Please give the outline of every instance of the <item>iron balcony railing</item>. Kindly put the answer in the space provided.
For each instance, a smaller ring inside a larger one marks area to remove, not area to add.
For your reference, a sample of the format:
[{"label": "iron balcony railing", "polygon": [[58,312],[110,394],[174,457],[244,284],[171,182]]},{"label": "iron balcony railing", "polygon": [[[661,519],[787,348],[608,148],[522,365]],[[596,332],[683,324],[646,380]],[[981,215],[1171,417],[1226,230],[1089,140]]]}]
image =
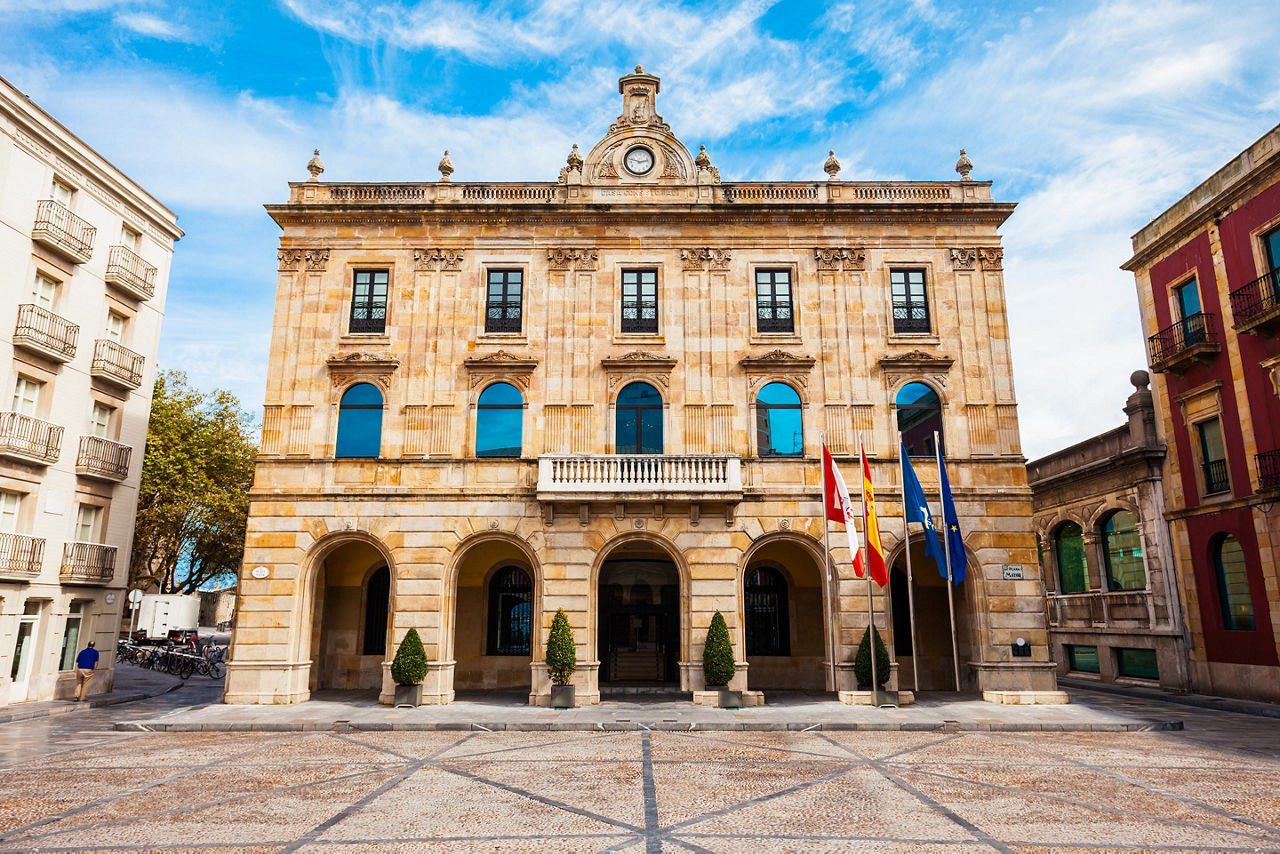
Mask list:
[{"label": "iron balcony railing", "polygon": [[94,346],[94,353],[90,368],[91,374],[132,389],[141,385],[145,360],[143,356],[109,339],[96,339]]},{"label": "iron balcony railing", "polygon": [[61,204],[51,199],[37,202],[36,215],[32,234],[33,239],[52,246],[81,263],[87,262],[92,256],[93,243],[96,236],[96,228]]},{"label": "iron balcony railing", "polygon": [[18,307],[17,321],[14,333],[14,344],[34,349],[60,361],[68,361],[73,358],[76,350],[79,326],[40,306],[33,304],[23,304]]},{"label": "iron balcony railing", "polygon": [[488,302],[486,308],[485,333],[520,333],[522,328],[522,303],[518,300],[497,300]]},{"label": "iron balcony railing", "polygon": [[44,465],[53,464],[58,460],[63,432],[63,427],[17,412],[0,413],[0,456],[16,457],[25,461]]},{"label": "iron balcony railing", "polygon": [[763,333],[794,333],[794,320],[791,307],[771,304],[759,304],[757,308],[757,331]]},{"label": "iron balcony railing", "polygon": [[928,333],[932,331],[928,313],[927,303],[919,302],[894,302],[892,308],[894,333]]},{"label": "iron balcony railing", "polygon": [[92,435],[80,436],[76,467],[77,473],[84,476],[121,481],[128,476],[132,450],[130,446]]},{"label": "iron balcony railing", "polygon": [[1271,450],[1255,455],[1259,474],[1259,488],[1265,490],[1280,490],[1280,450]]},{"label": "iron balcony railing", "polygon": [[658,330],[658,320],[657,303],[653,300],[642,300],[638,301],[623,302],[621,309],[621,329],[622,333],[656,334]]},{"label": "iron balcony railing", "polygon": [[64,545],[60,577],[63,582],[97,584],[109,583],[113,579],[117,550],[115,546],[84,542],[69,542]]},{"label": "iron balcony railing", "polygon": [[1206,496],[1228,492],[1230,488],[1230,482],[1227,461],[1223,459],[1207,461],[1202,465],[1202,469],[1206,491]]},{"label": "iron balcony railing", "polygon": [[41,572],[46,539],[13,533],[2,533],[0,537],[0,575],[31,577],[37,576]]},{"label": "iron balcony railing", "polygon": [[1217,344],[1217,336],[1213,329],[1214,314],[1201,312],[1187,317],[1149,337],[1152,364],[1157,364],[1173,358],[1199,344]]},{"label": "iron balcony railing", "polygon": [[127,247],[122,245],[115,245],[110,247],[106,278],[107,283],[119,286],[140,299],[149,299],[154,296],[157,268],[145,261],[138,255]]}]

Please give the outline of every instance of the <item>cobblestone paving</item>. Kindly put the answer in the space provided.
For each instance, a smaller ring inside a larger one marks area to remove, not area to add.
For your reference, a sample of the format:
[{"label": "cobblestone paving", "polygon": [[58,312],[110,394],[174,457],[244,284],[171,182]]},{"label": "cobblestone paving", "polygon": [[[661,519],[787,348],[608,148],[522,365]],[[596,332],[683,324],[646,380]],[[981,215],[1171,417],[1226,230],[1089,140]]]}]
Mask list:
[{"label": "cobblestone paving", "polygon": [[331,733],[114,733],[92,729],[48,735],[46,747],[10,751],[0,771],[0,851],[610,851],[1099,851],[1280,851],[1280,739],[1276,722],[1219,715],[1218,732],[1188,733],[536,733],[380,732]]}]

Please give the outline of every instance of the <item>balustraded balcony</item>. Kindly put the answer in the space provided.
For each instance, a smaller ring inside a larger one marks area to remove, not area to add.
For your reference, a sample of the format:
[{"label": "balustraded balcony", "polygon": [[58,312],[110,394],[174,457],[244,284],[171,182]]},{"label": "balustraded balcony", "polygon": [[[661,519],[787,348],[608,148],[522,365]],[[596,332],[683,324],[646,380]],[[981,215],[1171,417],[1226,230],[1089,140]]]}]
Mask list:
[{"label": "balustraded balcony", "polygon": [[96,236],[96,228],[61,204],[53,200],[38,201],[31,239],[70,258],[78,263],[86,263],[91,259],[94,240]]},{"label": "balustraded balcony", "polygon": [[1246,285],[1230,293],[1230,298],[1234,320],[1234,328],[1239,332],[1256,332],[1268,334],[1280,327],[1280,267],[1270,271]]},{"label": "balustraded balcony", "polygon": [[122,245],[111,246],[105,278],[106,282],[125,291],[136,299],[145,300],[152,298],[155,292],[156,267],[148,263],[130,249]]},{"label": "balustraded balcony", "polygon": [[1154,628],[1156,621],[1153,596],[1149,590],[1127,590],[1123,591],[1091,591],[1073,594],[1049,594],[1049,619],[1051,627],[1064,629],[1077,628],[1116,628],[1121,629]]},{"label": "balustraded balcony", "polygon": [[0,578],[27,580],[38,576],[41,570],[46,539],[13,533],[2,533],[0,537]]},{"label": "balustraded balcony", "polygon": [[74,358],[77,344],[79,327],[70,321],[40,306],[33,304],[19,305],[13,341],[14,345],[30,350],[58,362],[67,362]]},{"label": "balustraded balcony", "polygon": [[122,481],[128,476],[132,450],[130,446],[119,443],[96,436],[88,435],[80,437],[76,466],[76,470],[79,475],[118,482]]},{"label": "balustraded balcony", "polygon": [[538,496],[540,500],[693,500],[738,501],[742,497],[741,461],[739,457],[722,455],[544,455],[539,458]]},{"label": "balustraded balcony", "polygon": [[83,542],[68,542],[64,546],[60,576],[62,583],[91,584],[103,584],[110,583],[114,576],[117,548],[109,545]]},{"label": "balustraded balcony", "polygon": [[136,389],[141,385],[145,360],[142,355],[108,339],[95,340],[94,353],[90,368],[91,375],[128,389]]},{"label": "balustraded balcony", "polygon": [[1216,315],[1202,312],[1187,317],[1149,337],[1151,366],[1153,371],[1182,373],[1199,361],[1211,361],[1222,348],[1216,328]]},{"label": "balustraded balcony", "polygon": [[17,412],[0,413],[0,456],[11,458],[38,465],[50,465],[58,461],[63,433],[63,427]]}]

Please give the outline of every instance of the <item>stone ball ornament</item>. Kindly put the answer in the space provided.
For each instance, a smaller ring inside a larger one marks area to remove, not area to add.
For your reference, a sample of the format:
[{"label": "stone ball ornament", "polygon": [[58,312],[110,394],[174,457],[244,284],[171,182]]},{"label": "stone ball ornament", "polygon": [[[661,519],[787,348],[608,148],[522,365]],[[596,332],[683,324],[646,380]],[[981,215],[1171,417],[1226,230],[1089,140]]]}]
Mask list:
[{"label": "stone ball ornament", "polygon": [[1137,390],[1144,390],[1150,385],[1150,374],[1145,370],[1140,369],[1133,372],[1130,377],[1130,382]]}]

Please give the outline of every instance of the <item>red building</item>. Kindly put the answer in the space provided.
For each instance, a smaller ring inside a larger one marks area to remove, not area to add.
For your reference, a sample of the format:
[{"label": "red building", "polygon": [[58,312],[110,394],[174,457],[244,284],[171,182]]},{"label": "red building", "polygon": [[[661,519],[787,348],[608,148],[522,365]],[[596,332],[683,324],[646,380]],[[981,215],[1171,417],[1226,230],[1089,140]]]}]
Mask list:
[{"label": "red building", "polygon": [[1168,452],[1164,481],[1166,508],[1190,641],[1190,672],[1193,691],[1280,701],[1280,576],[1280,293],[1280,126],[1276,127],[1132,237],[1134,256],[1123,266],[1136,276],[1143,327],[1157,395],[1160,427]]}]

